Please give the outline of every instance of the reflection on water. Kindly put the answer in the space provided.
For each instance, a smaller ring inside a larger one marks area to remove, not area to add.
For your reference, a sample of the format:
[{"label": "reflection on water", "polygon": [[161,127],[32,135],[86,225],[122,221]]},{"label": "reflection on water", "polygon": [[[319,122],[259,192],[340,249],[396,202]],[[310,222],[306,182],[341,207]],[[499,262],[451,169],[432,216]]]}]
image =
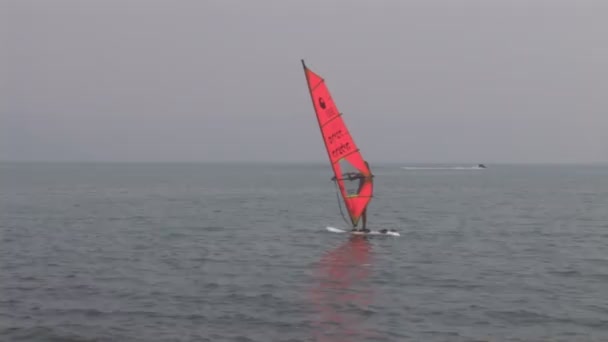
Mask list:
[{"label": "reflection on water", "polygon": [[336,248],[332,249],[325,254],[319,262],[315,274],[315,285],[311,292],[312,301],[318,312],[316,335],[316,341],[362,341],[370,337],[364,326],[365,321],[369,314],[368,308],[372,300],[372,292],[367,280],[371,271],[371,246],[367,238],[363,236],[352,236],[351,238]]}]

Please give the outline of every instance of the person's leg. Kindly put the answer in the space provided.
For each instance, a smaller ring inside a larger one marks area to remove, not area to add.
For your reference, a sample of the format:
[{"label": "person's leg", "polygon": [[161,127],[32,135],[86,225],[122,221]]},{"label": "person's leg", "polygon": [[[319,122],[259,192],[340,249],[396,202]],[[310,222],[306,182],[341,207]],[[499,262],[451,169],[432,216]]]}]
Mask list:
[{"label": "person's leg", "polygon": [[362,214],[362,230],[365,230],[366,228],[366,210],[368,209],[365,209]]}]

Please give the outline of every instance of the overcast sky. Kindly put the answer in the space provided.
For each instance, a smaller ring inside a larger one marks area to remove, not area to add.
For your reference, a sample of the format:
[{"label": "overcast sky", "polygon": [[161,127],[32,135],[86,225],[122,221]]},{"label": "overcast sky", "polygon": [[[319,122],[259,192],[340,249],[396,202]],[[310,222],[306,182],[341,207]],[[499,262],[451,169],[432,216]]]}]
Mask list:
[{"label": "overcast sky", "polygon": [[340,111],[365,158],[372,162],[608,162],[608,1],[602,0],[392,0],[231,1],[227,0],[0,0],[0,160],[167,161],[327,161],[300,61],[303,57],[310,68],[325,78]]}]

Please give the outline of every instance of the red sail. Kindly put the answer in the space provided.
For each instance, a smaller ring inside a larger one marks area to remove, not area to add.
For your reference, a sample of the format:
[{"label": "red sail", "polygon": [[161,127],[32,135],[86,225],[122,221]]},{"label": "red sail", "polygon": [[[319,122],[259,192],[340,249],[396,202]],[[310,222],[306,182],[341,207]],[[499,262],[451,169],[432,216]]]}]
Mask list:
[{"label": "red sail", "polygon": [[[324,79],[306,67],[302,60],[311,97],[330,162],[337,180],[338,185],[350,217],[353,226],[357,226],[359,219],[372,198],[373,190],[372,174],[355,143],[344,122],[341,114],[338,110],[325,83]],[[365,177],[349,181],[348,176],[357,173]]]}]

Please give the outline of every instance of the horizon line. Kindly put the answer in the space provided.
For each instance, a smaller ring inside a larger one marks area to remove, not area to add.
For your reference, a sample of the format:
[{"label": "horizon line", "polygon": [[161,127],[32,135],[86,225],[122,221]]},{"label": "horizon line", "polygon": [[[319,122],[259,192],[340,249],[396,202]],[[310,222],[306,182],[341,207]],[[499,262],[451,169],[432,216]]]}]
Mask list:
[{"label": "horizon line", "polygon": [[[328,161],[313,160],[295,161],[261,160],[257,161],[251,160],[185,160],[181,161],[177,160],[169,160],[71,160],[0,160],[0,163],[11,163],[15,164],[20,163],[73,164],[328,164]],[[385,161],[375,161],[374,164],[386,164],[413,165],[427,164],[428,165],[444,165],[448,164],[467,165],[475,165],[479,164],[492,165],[591,165],[607,165],[608,161],[538,161],[534,162],[526,161],[494,161],[490,162],[452,161]]]}]

